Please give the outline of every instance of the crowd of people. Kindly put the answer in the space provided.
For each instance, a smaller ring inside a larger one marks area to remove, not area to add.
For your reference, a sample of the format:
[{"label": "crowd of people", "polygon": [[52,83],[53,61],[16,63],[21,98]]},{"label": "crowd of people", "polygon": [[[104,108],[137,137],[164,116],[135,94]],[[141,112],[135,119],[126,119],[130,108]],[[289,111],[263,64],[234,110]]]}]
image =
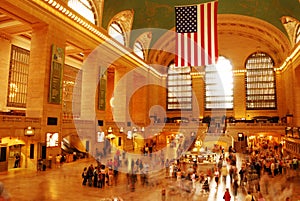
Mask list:
[{"label": "crowd of people", "polygon": [[[86,185],[101,188],[118,184],[119,168],[127,169],[126,173],[123,171],[120,172],[126,174],[128,188],[133,191],[138,182],[143,186],[153,185],[151,178],[153,168],[159,166],[163,171],[164,177],[166,182],[171,181],[168,185],[164,185],[167,189],[167,196],[173,192],[184,191],[191,196],[196,195],[208,195],[213,185],[217,190],[220,183],[224,182],[225,186],[223,198],[226,201],[237,199],[238,192],[245,193],[244,201],[250,201],[254,200],[261,201],[267,200],[271,190],[269,185],[271,181],[270,179],[284,175],[286,179],[290,179],[291,175],[297,173],[300,161],[295,157],[289,157],[289,155],[284,155],[276,142],[264,141],[251,146],[248,154],[243,154],[239,157],[241,166],[237,167],[237,155],[231,146],[226,154],[223,146],[218,150],[213,150],[217,153],[218,159],[214,164],[204,166],[200,165],[196,162],[187,164],[176,158],[166,158],[162,152],[157,151],[151,156],[144,152],[138,157],[130,159],[126,157],[126,153],[119,150],[115,152],[111,159],[105,158],[105,163],[103,157],[97,161],[97,165],[93,166],[85,167],[82,173],[82,185]],[[282,191],[289,186],[281,186]],[[160,179],[155,178],[156,186]],[[149,156],[146,161],[142,156]],[[284,201],[289,195],[285,195]]]}]

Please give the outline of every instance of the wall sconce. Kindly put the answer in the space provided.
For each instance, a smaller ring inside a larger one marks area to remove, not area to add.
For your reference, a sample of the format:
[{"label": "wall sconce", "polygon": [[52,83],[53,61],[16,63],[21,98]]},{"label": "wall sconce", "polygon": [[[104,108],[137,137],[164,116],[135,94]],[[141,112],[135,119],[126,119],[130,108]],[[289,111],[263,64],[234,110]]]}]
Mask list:
[{"label": "wall sconce", "polygon": [[244,141],[245,140],[244,133],[238,133],[238,141]]},{"label": "wall sconce", "polygon": [[137,128],[135,127],[133,127],[133,132],[137,132]]},{"label": "wall sconce", "polygon": [[143,128],[142,126],[141,131],[144,132],[145,130],[144,126]]},{"label": "wall sconce", "polygon": [[110,134],[111,134],[113,130],[112,131],[112,127],[109,127],[107,131],[109,135]]},{"label": "wall sconce", "polygon": [[35,132],[35,129],[30,126],[28,126],[28,127],[24,129],[24,135],[27,136],[34,136]]},{"label": "wall sconce", "polygon": [[124,132],[124,128],[122,127],[121,126],[119,132],[122,133]]}]

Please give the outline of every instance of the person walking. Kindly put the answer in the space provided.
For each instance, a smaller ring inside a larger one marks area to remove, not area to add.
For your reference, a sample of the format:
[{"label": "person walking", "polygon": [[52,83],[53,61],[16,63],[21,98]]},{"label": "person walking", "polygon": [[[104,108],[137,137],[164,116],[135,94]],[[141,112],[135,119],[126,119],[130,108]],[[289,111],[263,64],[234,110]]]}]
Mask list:
[{"label": "person walking", "polygon": [[250,191],[248,191],[247,195],[245,197],[244,201],[252,201],[253,197],[253,194],[252,196]]},{"label": "person walking", "polygon": [[82,176],[83,180],[82,185],[86,185],[87,181],[87,167],[84,167],[82,174]]},{"label": "person walking", "polygon": [[230,201],[231,200],[231,196],[229,192],[229,190],[227,187],[226,190],[224,194],[223,199],[226,201]]},{"label": "person walking", "polygon": [[233,187],[233,194],[235,198],[237,196],[238,186],[239,188],[237,177],[235,180],[234,178]]},{"label": "person walking", "polygon": [[228,174],[228,170],[226,165],[223,165],[221,169],[221,174],[224,182],[226,185],[226,179]]},{"label": "person walking", "polygon": [[216,184],[216,188],[218,188],[219,180],[219,171],[217,170],[216,169],[214,173],[214,177]]}]

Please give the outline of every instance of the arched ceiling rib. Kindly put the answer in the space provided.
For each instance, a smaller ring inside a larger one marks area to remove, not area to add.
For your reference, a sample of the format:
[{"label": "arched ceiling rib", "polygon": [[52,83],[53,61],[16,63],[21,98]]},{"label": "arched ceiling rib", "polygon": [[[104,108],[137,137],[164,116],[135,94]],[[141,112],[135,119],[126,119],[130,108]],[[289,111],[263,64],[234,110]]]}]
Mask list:
[{"label": "arched ceiling rib", "polygon": [[[272,25],[256,18],[237,15],[224,14],[218,16],[218,28],[219,50],[220,55],[228,56],[230,58],[236,58],[237,60],[246,59],[246,57],[241,55],[247,55],[247,56],[256,51],[263,51],[268,53],[275,60],[275,65],[279,65],[287,56],[291,47],[288,39],[282,32]],[[154,44],[149,55],[149,63],[160,64],[167,66],[170,61],[170,57],[174,58],[173,54],[175,47],[175,39],[174,28],[173,31],[168,32]],[[244,68],[242,67],[236,67],[237,68]]]}]

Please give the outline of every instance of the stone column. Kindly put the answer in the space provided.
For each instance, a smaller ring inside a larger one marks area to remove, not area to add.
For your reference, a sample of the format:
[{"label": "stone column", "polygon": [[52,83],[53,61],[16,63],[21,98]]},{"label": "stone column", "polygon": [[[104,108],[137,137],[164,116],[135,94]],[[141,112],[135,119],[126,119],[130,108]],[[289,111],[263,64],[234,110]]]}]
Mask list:
[{"label": "stone column", "polygon": [[0,36],[0,53],[1,57],[0,64],[0,72],[1,70],[0,78],[1,82],[0,83],[0,88],[2,92],[1,94],[0,92],[0,110],[5,111],[6,111],[7,97],[9,72],[10,64],[10,55],[11,51],[9,51],[11,47],[11,42],[9,37],[4,34],[3,34],[1,35]]},{"label": "stone column", "polygon": [[295,77],[294,81],[295,85],[293,86],[295,86],[293,89],[292,88],[295,99],[294,102],[294,109],[295,109],[293,117],[293,126],[298,127],[300,127],[300,96],[299,92],[300,88],[300,82],[299,78],[300,74],[300,67],[299,67],[295,69],[295,73],[294,77]]},{"label": "stone column", "polygon": [[131,121],[129,115],[129,110],[127,96],[127,90],[132,84],[132,80],[131,78],[130,80],[128,75],[125,76],[125,75],[127,71],[126,67],[121,67],[119,66],[115,68],[114,89],[113,96],[113,100],[109,103],[111,103],[113,117],[113,121],[116,122],[124,122]]},{"label": "stone column", "polygon": [[[247,114],[246,113],[246,106],[245,102],[246,98],[245,86],[245,76],[243,73],[239,73],[241,74],[234,75],[234,84],[233,88],[234,90],[233,95],[234,93],[234,99],[233,97],[234,102],[233,106],[234,110],[233,116],[236,118],[246,118]],[[249,118],[251,118],[250,116]]]},{"label": "stone column", "polygon": [[[30,60],[28,82],[28,89],[26,107],[26,117],[34,117],[41,118],[41,129],[35,132],[36,138],[39,142],[46,142],[46,133],[50,132],[55,134],[55,132],[59,133],[59,143],[62,139],[61,122],[61,114],[62,108],[61,103],[49,103],[49,97],[50,79],[52,46],[53,44],[60,48],[65,49],[66,37],[63,31],[59,30],[59,28],[48,25],[42,24],[37,25],[33,26],[32,31],[32,35],[30,53]],[[49,117],[57,120],[57,123],[54,122],[54,125],[48,125],[47,121]],[[55,150],[54,152],[58,153],[62,152],[59,145]],[[62,93],[61,98],[62,100]]]}]

